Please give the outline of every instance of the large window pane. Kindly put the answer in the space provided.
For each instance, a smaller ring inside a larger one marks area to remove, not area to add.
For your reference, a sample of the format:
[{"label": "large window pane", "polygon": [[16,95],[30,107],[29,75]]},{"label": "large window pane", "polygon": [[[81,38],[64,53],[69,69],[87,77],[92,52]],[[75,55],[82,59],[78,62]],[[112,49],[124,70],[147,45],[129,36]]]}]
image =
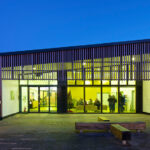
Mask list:
[{"label": "large window pane", "polygon": [[86,112],[96,113],[100,113],[101,111],[101,106],[100,108],[101,104],[101,96],[100,91],[101,91],[99,87],[86,87],[85,90],[85,103],[86,101],[85,105],[86,103],[85,108]]},{"label": "large window pane", "polygon": [[30,112],[38,112],[39,108],[38,110],[39,105],[38,98],[38,87],[30,87],[29,90],[29,108]]},{"label": "large window pane", "polygon": [[28,88],[26,87],[22,87],[21,90],[21,111],[24,112],[28,112]]},{"label": "large window pane", "polygon": [[67,92],[67,106],[68,112],[75,112],[77,113],[84,112],[84,100],[83,87],[68,87]]},{"label": "large window pane", "polygon": [[102,97],[103,95],[102,109],[104,113],[117,113],[118,111],[118,88],[116,87],[103,87],[103,93]]},{"label": "large window pane", "polygon": [[50,87],[50,112],[57,112],[57,87]]},{"label": "large window pane", "polygon": [[135,87],[122,87],[120,88],[119,99],[119,109],[120,113],[135,113],[136,111],[136,103],[135,98],[136,100],[135,95]]},{"label": "large window pane", "polygon": [[49,87],[40,87],[40,112],[49,112]]}]

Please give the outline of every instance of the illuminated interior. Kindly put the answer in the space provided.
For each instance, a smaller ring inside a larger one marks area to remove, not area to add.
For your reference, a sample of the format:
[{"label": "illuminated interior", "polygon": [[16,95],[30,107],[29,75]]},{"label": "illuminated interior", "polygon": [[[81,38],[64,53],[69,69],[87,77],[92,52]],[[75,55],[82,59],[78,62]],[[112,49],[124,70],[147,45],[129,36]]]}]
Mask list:
[{"label": "illuminated interior", "polygon": [[101,89],[98,87],[85,87],[85,111],[88,113],[100,113],[101,111]]},{"label": "illuminated interior", "polygon": [[[129,81],[122,81],[118,82],[114,81],[108,81],[106,80],[101,83],[103,84],[96,85],[94,87],[94,82],[91,81],[85,82],[84,87],[82,82],[81,87],[77,86],[75,82],[69,82],[70,86],[68,86],[67,95],[68,108],[68,112],[73,113],[79,113],[83,112],[88,113],[135,113],[136,111],[136,103],[135,82]],[[120,86],[117,85],[120,84]],[[105,84],[108,83],[110,84]],[[109,85],[111,84],[112,86]],[[126,85],[128,84],[129,86]],[[101,94],[102,91],[102,96]]]},{"label": "illuminated interior", "polygon": [[[57,87],[21,87],[21,111],[24,112],[57,112]],[[29,100],[28,97],[28,89],[29,91]]]},{"label": "illuminated interior", "polygon": [[116,87],[103,87],[102,92],[103,97],[102,95],[103,102],[102,105],[102,111],[105,113],[117,113],[118,111],[118,88]]},{"label": "illuminated interior", "polygon": [[67,92],[67,108],[68,112],[75,113],[83,113],[84,111],[84,94],[83,87],[68,87]]}]

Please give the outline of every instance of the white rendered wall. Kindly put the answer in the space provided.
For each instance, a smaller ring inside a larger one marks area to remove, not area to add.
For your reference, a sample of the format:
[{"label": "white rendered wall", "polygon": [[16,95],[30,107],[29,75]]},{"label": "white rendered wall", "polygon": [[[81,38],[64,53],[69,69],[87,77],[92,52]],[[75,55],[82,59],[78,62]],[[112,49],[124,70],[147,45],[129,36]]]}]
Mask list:
[{"label": "white rendered wall", "polygon": [[150,81],[143,81],[143,112],[150,113]]},{"label": "white rendered wall", "polygon": [[19,85],[17,80],[3,80],[2,83],[2,117],[3,117],[19,112]]}]

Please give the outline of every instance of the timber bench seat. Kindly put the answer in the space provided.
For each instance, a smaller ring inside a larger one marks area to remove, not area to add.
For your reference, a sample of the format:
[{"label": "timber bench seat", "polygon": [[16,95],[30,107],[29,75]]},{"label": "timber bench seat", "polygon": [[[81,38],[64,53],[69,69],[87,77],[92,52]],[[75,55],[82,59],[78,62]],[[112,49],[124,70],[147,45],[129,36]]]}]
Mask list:
[{"label": "timber bench seat", "polygon": [[99,116],[98,119],[98,121],[110,121],[108,118]]},{"label": "timber bench seat", "polygon": [[146,129],[146,123],[144,122],[77,122],[76,121],[75,126],[76,131],[80,131],[80,132],[84,131],[97,130],[101,130],[110,131],[110,128],[111,124],[118,124],[130,130],[142,131]]},{"label": "timber bench seat", "polygon": [[121,140],[123,145],[127,144],[128,141],[131,140],[131,134],[130,130],[129,130],[126,128],[125,128],[122,126],[118,124],[111,124],[110,129],[111,133],[118,139]]}]

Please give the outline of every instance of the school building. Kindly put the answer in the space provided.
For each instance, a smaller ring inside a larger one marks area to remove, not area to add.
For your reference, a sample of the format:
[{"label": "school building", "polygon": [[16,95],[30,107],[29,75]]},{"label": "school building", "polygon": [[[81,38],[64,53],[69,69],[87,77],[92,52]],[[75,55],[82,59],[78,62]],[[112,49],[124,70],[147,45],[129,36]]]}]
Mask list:
[{"label": "school building", "polygon": [[1,119],[10,115],[18,113],[94,113],[150,113],[150,39],[142,40],[109,43],[77,46],[44,49],[21,51],[14,52],[0,53],[0,117]]}]

